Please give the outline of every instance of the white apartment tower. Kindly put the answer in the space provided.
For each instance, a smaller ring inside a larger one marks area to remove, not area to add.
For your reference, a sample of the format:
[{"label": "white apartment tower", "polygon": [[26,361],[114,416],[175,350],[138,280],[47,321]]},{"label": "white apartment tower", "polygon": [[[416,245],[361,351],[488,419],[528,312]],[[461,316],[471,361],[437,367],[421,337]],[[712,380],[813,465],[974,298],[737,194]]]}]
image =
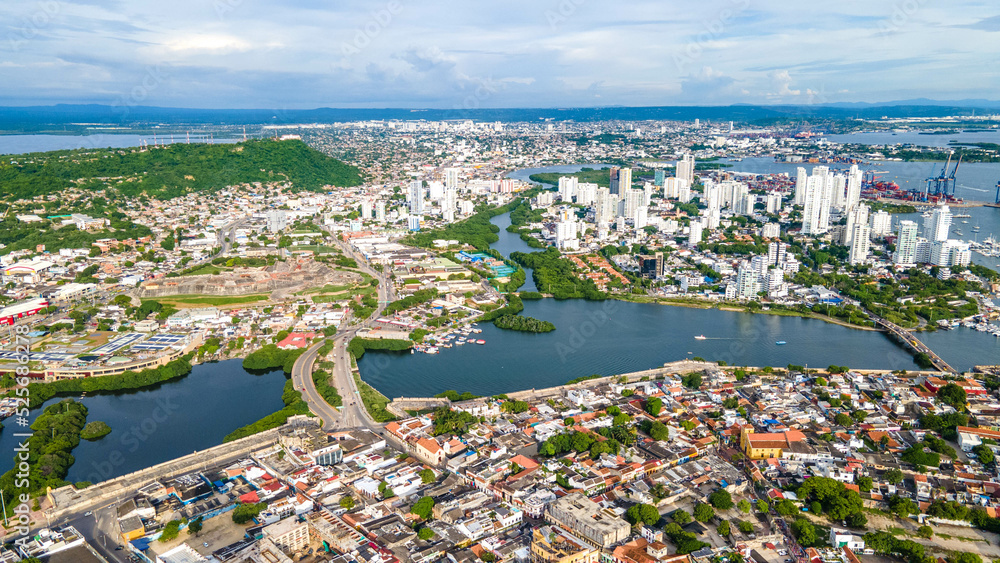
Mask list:
[{"label": "white apartment tower", "polygon": [[421,215],[424,211],[424,197],[423,182],[420,180],[414,180],[410,182],[407,200],[410,214],[415,215]]},{"label": "white apartment tower", "polygon": [[679,179],[685,180],[689,186],[694,183],[694,174],[696,163],[693,155],[689,154],[685,154],[676,164],[675,176]]},{"label": "white apartment tower", "polygon": [[829,228],[830,200],[829,196],[830,192],[825,185],[825,176],[818,176],[814,174],[808,178],[805,194],[802,233],[810,235],[818,235],[827,232]]},{"label": "white apartment tower", "polygon": [[871,215],[870,222],[872,235],[876,237],[883,237],[891,233],[892,227],[892,216],[887,212],[881,210]]},{"label": "white apartment tower", "polygon": [[[846,246],[851,246],[853,241],[854,229],[856,225],[868,225],[868,206],[863,204],[859,204],[847,213],[846,224],[843,237],[842,244]],[[869,232],[870,235],[870,227]]]},{"label": "white apartment tower", "polygon": [[794,189],[794,194],[793,205],[804,205],[805,199],[805,192],[807,185],[808,174],[804,167],[798,167],[797,172],[796,181]]},{"label": "white apartment tower", "polygon": [[863,177],[863,172],[859,169],[857,165],[852,165],[849,171],[847,179],[847,184],[844,209],[850,210],[860,203],[861,188]]},{"label": "white apartment tower", "polygon": [[944,205],[933,209],[929,217],[924,220],[924,235],[930,242],[941,242],[949,239],[949,233],[952,222],[952,215],[948,206]]},{"label": "white apartment tower", "polygon": [[849,263],[852,265],[863,264],[867,262],[868,255],[870,247],[870,237],[871,229],[866,223],[862,222],[854,224],[853,229],[852,240],[850,248]]},{"label": "white apartment tower", "polygon": [[560,177],[558,183],[558,190],[560,201],[572,201],[573,196],[576,195],[579,183],[577,177]]},{"label": "white apartment tower", "polygon": [[456,168],[448,168],[444,170],[445,186],[445,190],[449,189],[458,190],[458,180],[459,170]]},{"label": "white apartment tower", "polygon": [[894,255],[894,264],[909,266],[916,264],[917,242],[917,225],[914,221],[904,220],[899,222],[896,244],[896,249]]}]

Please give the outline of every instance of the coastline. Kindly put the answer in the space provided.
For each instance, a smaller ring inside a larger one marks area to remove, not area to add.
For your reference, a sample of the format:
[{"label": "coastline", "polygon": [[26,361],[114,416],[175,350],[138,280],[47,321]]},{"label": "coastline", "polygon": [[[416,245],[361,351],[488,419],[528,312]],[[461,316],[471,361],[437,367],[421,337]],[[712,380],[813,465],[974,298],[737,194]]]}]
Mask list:
[{"label": "coastline", "polygon": [[[680,360],[665,363],[661,366],[635,372],[623,373],[597,377],[571,383],[567,383],[539,389],[527,389],[505,393],[506,397],[512,400],[521,400],[538,402],[549,398],[562,397],[566,390],[585,389],[607,384],[620,384],[624,377],[627,383],[634,383],[646,381],[654,381],[668,374],[716,369],[725,372],[739,369],[751,372],[760,372],[765,368],[757,366],[737,366],[733,365],[721,366],[714,362],[687,360]],[[406,403],[421,401],[432,401],[445,402],[450,406],[456,403],[442,397],[395,397],[388,407],[393,407],[395,402]],[[888,369],[851,368],[851,371],[868,374],[875,373],[888,373]],[[921,370],[907,370],[907,374],[922,375],[938,375],[944,372]],[[826,368],[809,368],[808,372],[823,375],[828,373]],[[787,371],[787,367],[772,367],[775,375]]]},{"label": "coastline", "polygon": [[[637,299],[619,295],[609,295],[608,298],[631,303],[665,305],[707,310],[713,309],[725,311],[791,317],[798,317],[818,320],[848,328],[872,332],[882,332],[881,329],[856,325],[829,316],[816,313],[806,314],[798,311],[770,309],[750,310],[749,307],[723,303],[703,302],[696,300],[676,300],[668,298],[648,297],[644,299]],[[544,299],[553,298],[547,294],[542,294]]]}]

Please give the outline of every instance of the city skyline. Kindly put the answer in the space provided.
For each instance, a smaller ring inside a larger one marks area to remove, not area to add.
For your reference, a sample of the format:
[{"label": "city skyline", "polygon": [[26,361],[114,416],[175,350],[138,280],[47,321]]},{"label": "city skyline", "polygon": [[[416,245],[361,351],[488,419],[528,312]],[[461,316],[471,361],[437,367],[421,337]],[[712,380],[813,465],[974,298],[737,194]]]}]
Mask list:
[{"label": "city skyline", "polygon": [[[968,0],[939,7],[922,0],[871,6],[857,1],[800,10],[788,1],[725,0],[698,7],[669,3],[642,3],[613,7],[581,0],[544,3],[464,6],[456,4],[415,5],[400,0],[374,5],[350,2],[333,7],[317,2],[294,7],[242,0],[174,3],[168,8],[97,0],[85,2],[59,1],[0,7],[6,25],[0,33],[6,53],[0,65],[7,79],[0,89],[0,105],[83,103],[218,108],[398,107],[403,108],[569,107],[690,105],[871,103],[924,98],[935,100],[988,99],[1000,80],[985,70],[997,59],[990,37],[1000,29],[1000,19],[987,3]],[[949,78],[930,82],[931,75]]]}]

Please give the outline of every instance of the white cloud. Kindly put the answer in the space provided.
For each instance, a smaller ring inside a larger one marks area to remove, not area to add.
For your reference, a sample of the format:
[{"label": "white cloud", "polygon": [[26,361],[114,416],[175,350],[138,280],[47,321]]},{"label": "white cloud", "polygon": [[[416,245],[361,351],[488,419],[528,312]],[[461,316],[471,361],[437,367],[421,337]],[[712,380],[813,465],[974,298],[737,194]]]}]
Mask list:
[{"label": "white cloud", "polygon": [[[2,67],[17,78],[0,82],[0,103],[106,102],[131,90],[150,66],[169,68],[169,75],[145,102],[151,105],[261,107],[265,103],[291,107],[348,105],[450,107],[486,84],[493,88],[482,106],[641,105],[877,101],[923,97],[944,99],[995,98],[1000,88],[1000,74],[993,72],[1000,50],[990,26],[996,10],[980,0],[953,0],[945,4],[925,2],[905,19],[894,18],[894,5],[860,0],[811,5],[807,11],[791,0],[727,0],[698,4],[673,0],[644,0],[614,5],[607,1],[509,0],[502,3],[400,3],[398,11],[358,0],[283,2],[276,0],[175,0],[165,3],[88,0],[60,2],[58,11],[39,15],[37,3],[0,2],[0,39],[14,38],[16,47],[4,51]],[[554,29],[545,16],[553,10],[563,17]],[[69,61],[33,72],[41,62]],[[879,31],[887,20],[896,27],[891,35]],[[357,46],[356,52],[345,57],[343,45]],[[948,80],[927,81],[932,74]]]},{"label": "white cloud", "polygon": [[249,51],[252,47],[250,42],[235,36],[218,34],[198,34],[172,39],[163,45],[170,51],[181,52],[223,54]]}]

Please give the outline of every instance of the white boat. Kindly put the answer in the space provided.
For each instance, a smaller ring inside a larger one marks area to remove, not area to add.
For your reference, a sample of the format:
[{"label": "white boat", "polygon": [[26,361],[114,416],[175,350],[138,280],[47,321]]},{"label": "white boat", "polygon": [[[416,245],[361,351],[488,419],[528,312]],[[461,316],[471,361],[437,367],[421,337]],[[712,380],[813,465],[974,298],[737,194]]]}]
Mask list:
[{"label": "white boat", "polygon": [[706,337],[703,335],[696,335],[694,338],[697,340],[706,340]]}]

